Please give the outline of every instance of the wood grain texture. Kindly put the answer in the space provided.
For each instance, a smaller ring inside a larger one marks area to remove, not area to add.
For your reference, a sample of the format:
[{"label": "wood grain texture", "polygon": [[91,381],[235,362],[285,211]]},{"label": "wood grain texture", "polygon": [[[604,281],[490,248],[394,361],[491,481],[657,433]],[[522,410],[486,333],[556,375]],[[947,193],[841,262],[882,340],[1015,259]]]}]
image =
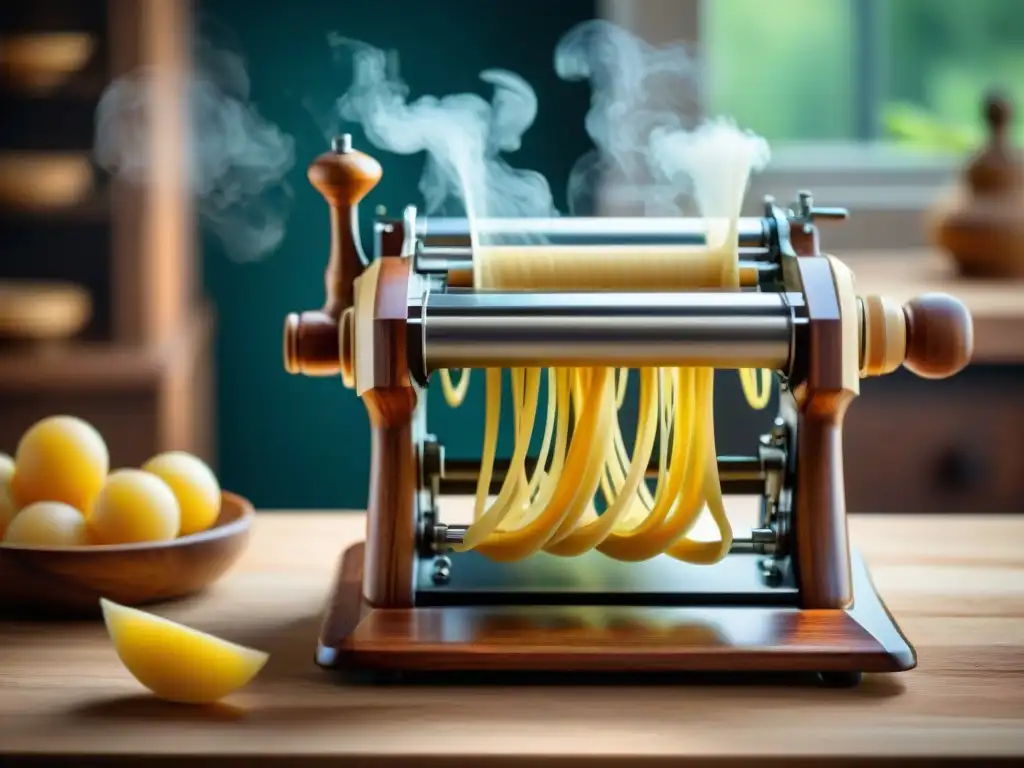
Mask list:
[{"label": "wood grain texture", "polygon": [[150,699],[120,665],[99,622],[55,624],[0,621],[0,762],[15,764],[14,754],[63,757],[69,765],[133,758],[133,764],[179,759],[205,765],[259,765],[516,766],[593,764],[598,766],[867,764],[934,765],[936,758],[987,759],[1024,757],[1024,552],[1024,519],[979,516],[863,516],[850,519],[851,541],[864,555],[877,588],[919,652],[919,668],[901,675],[868,676],[859,689],[834,691],[767,680],[713,684],[704,680],[678,685],[622,684],[603,687],[586,678],[555,685],[532,679],[528,684],[496,687],[480,682],[455,685],[370,688],[343,684],[315,667],[313,651],[323,606],[341,551],[364,536],[365,515],[328,513],[258,514],[251,545],[235,569],[205,595],[153,610],[167,617],[271,652],[269,664],[253,684],[215,708],[199,709],[166,705]]},{"label": "wood grain texture", "polygon": [[371,426],[370,484],[368,499],[366,565],[362,592],[371,605],[383,607],[411,607],[413,600],[413,554],[416,544],[415,494],[418,471],[414,445],[412,420],[416,404],[416,394],[408,371],[406,349],[406,324],[409,259],[386,257],[373,263],[357,281],[354,320],[356,387],[367,409]]},{"label": "wood grain texture", "polygon": [[347,151],[329,151],[318,156],[308,167],[307,178],[326,200],[330,213],[331,241],[329,257],[324,276],[326,302],[322,309],[336,321],[343,310],[353,304],[353,281],[361,274],[366,260],[359,239],[358,204],[382,178],[382,167],[375,159],[357,150],[348,147]]},{"label": "wood grain texture", "polygon": [[228,570],[244,551],[249,538],[254,512],[250,503],[237,495],[224,492],[221,515],[210,530],[170,541],[151,544],[114,545],[61,549],[0,546],[0,616],[45,613],[54,617],[98,615],[101,596],[125,605],[141,605],[191,595],[207,587]]},{"label": "wood grain texture", "polygon": [[793,393],[799,416],[796,440],[798,474],[794,504],[796,568],[803,607],[813,609],[843,609],[853,598],[847,529],[842,430],[843,420],[850,404],[859,391],[858,367],[859,349],[857,343],[849,344],[848,324],[857,319],[844,316],[831,265],[827,257],[809,256],[795,260],[807,303],[808,331],[806,379]]}]

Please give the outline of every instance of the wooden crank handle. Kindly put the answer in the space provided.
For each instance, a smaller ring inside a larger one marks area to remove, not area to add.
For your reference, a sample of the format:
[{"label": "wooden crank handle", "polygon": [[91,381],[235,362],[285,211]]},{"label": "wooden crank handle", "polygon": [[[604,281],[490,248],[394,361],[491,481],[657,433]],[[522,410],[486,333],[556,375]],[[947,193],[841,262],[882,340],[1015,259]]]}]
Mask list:
[{"label": "wooden crank handle", "polygon": [[347,375],[343,364],[339,324],[343,313],[353,305],[353,283],[368,264],[359,239],[358,204],[376,185],[382,177],[382,168],[376,160],[352,147],[351,138],[348,134],[334,139],[331,151],[318,156],[308,168],[307,178],[326,200],[330,211],[331,240],[329,257],[324,276],[325,302],[322,309],[289,314],[285,321],[284,338],[284,366],[289,373],[316,376]]},{"label": "wooden crank handle", "polygon": [[970,312],[960,300],[943,293],[927,293],[912,299],[902,306],[887,298],[873,295],[859,298],[858,303],[861,320],[861,376],[877,376],[889,373],[901,365],[922,378],[938,379],[951,377],[965,368],[973,355],[973,322]]}]

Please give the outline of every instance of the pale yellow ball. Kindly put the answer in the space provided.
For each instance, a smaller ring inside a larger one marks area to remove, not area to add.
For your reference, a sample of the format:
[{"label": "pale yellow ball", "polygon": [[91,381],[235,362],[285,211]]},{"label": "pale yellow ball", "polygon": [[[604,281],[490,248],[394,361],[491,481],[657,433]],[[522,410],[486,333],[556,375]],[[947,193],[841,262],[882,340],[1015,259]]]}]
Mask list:
[{"label": "pale yellow ball", "polygon": [[104,483],[109,467],[109,454],[104,439],[94,427],[81,419],[71,416],[54,416],[39,421],[22,436],[15,455],[15,469],[11,484],[12,497],[17,505],[24,507],[39,501],[58,501],[69,505],[88,515],[92,504]]},{"label": "pale yellow ball", "polygon": [[7,545],[61,547],[84,546],[90,544],[85,518],[80,511],[64,503],[43,501],[28,505],[18,512],[8,526],[2,542]]},{"label": "pale yellow ball", "polygon": [[97,497],[88,521],[94,544],[115,544],[165,541],[177,537],[180,526],[180,509],[176,498],[167,483],[153,474],[138,469],[121,469],[110,474]]},{"label": "pale yellow ball", "polygon": [[181,515],[180,535],[186,535],[205,530],[212,526],[219,515],[221,504],[221,491],[219,483],[213,471],[199,458],[182,451],[171,451],[155,456],[143,465],[143,469],[163,479],[170,487],[178,501]]}]

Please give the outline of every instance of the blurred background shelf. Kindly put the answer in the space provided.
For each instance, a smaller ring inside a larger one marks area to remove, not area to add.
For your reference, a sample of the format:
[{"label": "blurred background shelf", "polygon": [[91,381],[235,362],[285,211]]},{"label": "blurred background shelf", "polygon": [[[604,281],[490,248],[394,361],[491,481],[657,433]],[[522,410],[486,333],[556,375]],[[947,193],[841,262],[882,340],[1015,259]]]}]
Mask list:
[{"label": "blurred background shelf", "polygon": [[0,224],[9,230],[18,224],[32,225],[45,223],[54,227],[66,223],[108,223],[111,219],[111,196],[109,187],[102,187],[93,191],[84,199],[71,205],[35,208],[31,207],[0,207]]},{"label": "blurred background shelf", "polygon": [[[77,334],[58,340],[13,339],[9,322],[0,341],[0,451],[14,451],[17,438],[34,420],[53,413],[73,413],[89,420],[108,438],[114,465],[139,464],[157,451],[174,448],[191,450],[216,465],[213,436],[212,355],[213,313],[205,306],[200,288],[195,220],[184,178],[186,106],[180,88],[188,74],[192,3],[155,0],[35,0],[5,4],[0,17],[0,95],[5,116],[0,125],[0,232],[5,246],[0,261],[0,282],[11,292],[21,285],[68,284],[87,293],[90,315]],[[162,73],[147,96],[161,119],[148,122],[143,140],[159,148],[142,181],[130,186],[102,172],[92,160],[97,106],[108,83],[141,67],[157,67]]]},{"label": "blurred background shelf", "polygon": [[99,426],[107,440],[114,466],[138,465],[157,452],[171,448],[185,450],[211,458],[215,453],[212,352],[213,312],[204,308],[198,309],[176,335],[159,344],[143,347],[110,343],[57,342],[50,344],[0,346],[0,451],[13,452],[20,435],[38,419],[57,413],[73,413]]}]

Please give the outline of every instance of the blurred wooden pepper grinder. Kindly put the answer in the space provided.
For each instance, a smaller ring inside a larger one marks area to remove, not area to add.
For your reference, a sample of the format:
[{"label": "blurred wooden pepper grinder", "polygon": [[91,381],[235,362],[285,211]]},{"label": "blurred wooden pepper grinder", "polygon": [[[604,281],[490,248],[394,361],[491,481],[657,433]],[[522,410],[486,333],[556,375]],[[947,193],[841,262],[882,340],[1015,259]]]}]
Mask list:
[{"label": "blurred wooden pepper grinder", "polygon": [[1013,144],[1010,135],[1012,108],[1008,100],[998,94],[990,94],[985,101],[983,110],[989,133],[987,145],[970,159],[954,192],[936,204],[929,217],[930,233],[935,244],[952,257],[962,276],[981,278],[1024,278],[1024,158]]}]

